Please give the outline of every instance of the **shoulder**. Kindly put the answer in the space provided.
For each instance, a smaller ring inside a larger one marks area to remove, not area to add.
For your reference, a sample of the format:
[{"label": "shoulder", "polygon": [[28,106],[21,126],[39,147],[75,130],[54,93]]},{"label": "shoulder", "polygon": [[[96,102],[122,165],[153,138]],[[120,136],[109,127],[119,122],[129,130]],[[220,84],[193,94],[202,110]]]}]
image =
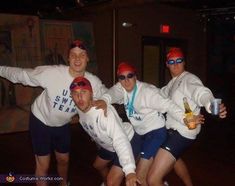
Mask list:
[{"label": "shoulder", "polygon": [[184,81],[189,82],[193,81],[194,83],[196,81],[201,82],[200,78],[194,74],[193,74],[189,72],[185,72],[184,78],[183,76]]},{"label": "shoulder", "polygon": [[84,77],[85,75],[85,79],[86,78],[92,83],[101,83],[101,81],[98,76],[95,75],[91,73],[86,71]]},{"label": "shoulder", "polygon": [[154,92],[155,93],[159,91],[159,87],[158,89],[155,85],[144,82],[142,82],[138,81],[137,84],[137,85],[139,88],[141,92],[148,93]]},{"label": "shoulder", "polygon": [[65,73],[63,72],[68,71],[68,66],[62,65],[47,65],[43,66],[39,66],[35,67],[35,70],[38,70],[48,72],[56,72],[61,73],[61,72]]}]

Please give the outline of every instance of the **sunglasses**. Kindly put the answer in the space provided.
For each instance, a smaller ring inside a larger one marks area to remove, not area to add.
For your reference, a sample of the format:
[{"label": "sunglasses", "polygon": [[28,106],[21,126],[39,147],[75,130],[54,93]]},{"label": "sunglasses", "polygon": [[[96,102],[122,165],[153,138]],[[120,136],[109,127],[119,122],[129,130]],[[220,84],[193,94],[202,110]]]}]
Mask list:
[{"label": "sunglasses", "polygon": [[72,90],[76,87],[78,86],[79,87],[83,87],[87,85],[85,82],[81,81],[79,82],[73,82],[70,86],[70,90]]},{"label": "sunglasses", "polygon": [[128,76],[120,75],[119,74],[118,79],[121,80],[130,79],[134,77],[136,75],[134,73],[130,73],[128,74],[126,75]]},{"label": "sunglasses", "polygon": [[175,64],[179,64],[183,62],[184,62],[184,58],[178,58],[175,60],[171,59],[167,61],[167,64],[171,65]]}]

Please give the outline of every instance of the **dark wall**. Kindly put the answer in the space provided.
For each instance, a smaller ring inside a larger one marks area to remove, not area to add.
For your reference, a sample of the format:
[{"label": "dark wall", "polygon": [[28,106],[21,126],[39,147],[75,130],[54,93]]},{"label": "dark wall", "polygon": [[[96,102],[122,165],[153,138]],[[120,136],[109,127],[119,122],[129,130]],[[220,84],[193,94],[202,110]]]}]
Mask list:
[{"label": "dark wall", "polygon": [[[133,6],[119,7],[116,8],[110,7],[93,10],[85,14],[76,16],[76,12],[71,13],[71,16],[76,17],[78,21],[84,20],[93,22],[97,54],[98,71],[98,75],[108,87],[112,85],[113,81],[113,68],[119,60],[128,60],[136,66],[139,72],[141,72],[141,62],[142,57],[141,50],[142,50],[141,41],[142,36],[150,36],[182,39],[186,40],[188,44],[187,51],[187,66],[188,70],[198,75],[204,82],[206,79],[206,71],[207,66],[206,59],[206,35],[203,30],[203,25],[194,11],[171,7],[161,6],[155,3],[151,3],[143,5],[138,4]],[[160,33],[160,24],[169,24],[171,28],[171,33],[166,35]],[[134,24],[133,27],[125,28],[122,25],[123,22],[129,22]],[[116,27],[115,32],[113,32],[114,25]],[[113,48],[113,42],[115,42],[115,48]]]}]

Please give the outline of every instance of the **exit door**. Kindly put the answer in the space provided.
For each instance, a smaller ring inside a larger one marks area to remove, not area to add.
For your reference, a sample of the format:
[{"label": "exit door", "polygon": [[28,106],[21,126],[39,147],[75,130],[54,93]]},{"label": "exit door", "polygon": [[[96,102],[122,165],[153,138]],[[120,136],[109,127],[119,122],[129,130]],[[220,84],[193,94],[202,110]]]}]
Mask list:
[{"label": "exit door", "polygon": [[142,78],[144,82],[150,83],[155,85],[160,88],[167,84],[167,83],[171,78],[165,64],[166,59],[166,55],[170,47],[177,47],[181,48],[184,52],[185,56],[186,59],[187,57],[187,41],[182,39],[171,39],[167,38],[151,37],[143,37],[142,40]]}]

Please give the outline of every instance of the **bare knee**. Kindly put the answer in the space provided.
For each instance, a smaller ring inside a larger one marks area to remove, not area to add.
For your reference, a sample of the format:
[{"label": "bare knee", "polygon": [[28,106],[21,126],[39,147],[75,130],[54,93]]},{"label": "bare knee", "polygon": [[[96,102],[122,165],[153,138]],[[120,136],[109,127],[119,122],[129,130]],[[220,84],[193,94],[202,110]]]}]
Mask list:
[{"label": "bare knee", "polygon": [[107,186],[115,186],[115,181],[111,178],[108,177],[107,180],[106,184],[107,182]]},{"label": "bare knee", "polygon": [[41,163],[37,163],[36,166],[36,174],[39,175],[47,175],[49,168],[49,164]]},{"label": "bare knee", "polygon": [[49,168],[49,160],[42,158],[40,158],[36,157],[36,175],[41,176],[47,175]]},{"label": "bare knee", "polygon": [[122,177],[117,177],[109,176],[108,174],[107,179],[107,186],[117,186],[121,185],[122,179]]},{"label": "bare knee", "polygon": [[148,174],[147,181],[148,185],[151,186],[161,185],[163,178],[159,176],[155,177],[157,176],[153,176],[150,174],[149,176]]},{"label": "bare knee", "polygon": [[60,165],[68,165],[69,161],[69,154],[68,156],[64,155],[65,156],[56,156],[57,163]]},{"label": "bare knee", "polygon": [[108,166],[98,163],[96,161],[93,163],[93,167],[97,170],[102,170]]},{"label": "bare knee", "polygon": [[107,185],[110,186],[120,186],[123,180],[124,176],[124,174],[121,168],[122,167],[116,166],[112,166],[107,176]]}]

